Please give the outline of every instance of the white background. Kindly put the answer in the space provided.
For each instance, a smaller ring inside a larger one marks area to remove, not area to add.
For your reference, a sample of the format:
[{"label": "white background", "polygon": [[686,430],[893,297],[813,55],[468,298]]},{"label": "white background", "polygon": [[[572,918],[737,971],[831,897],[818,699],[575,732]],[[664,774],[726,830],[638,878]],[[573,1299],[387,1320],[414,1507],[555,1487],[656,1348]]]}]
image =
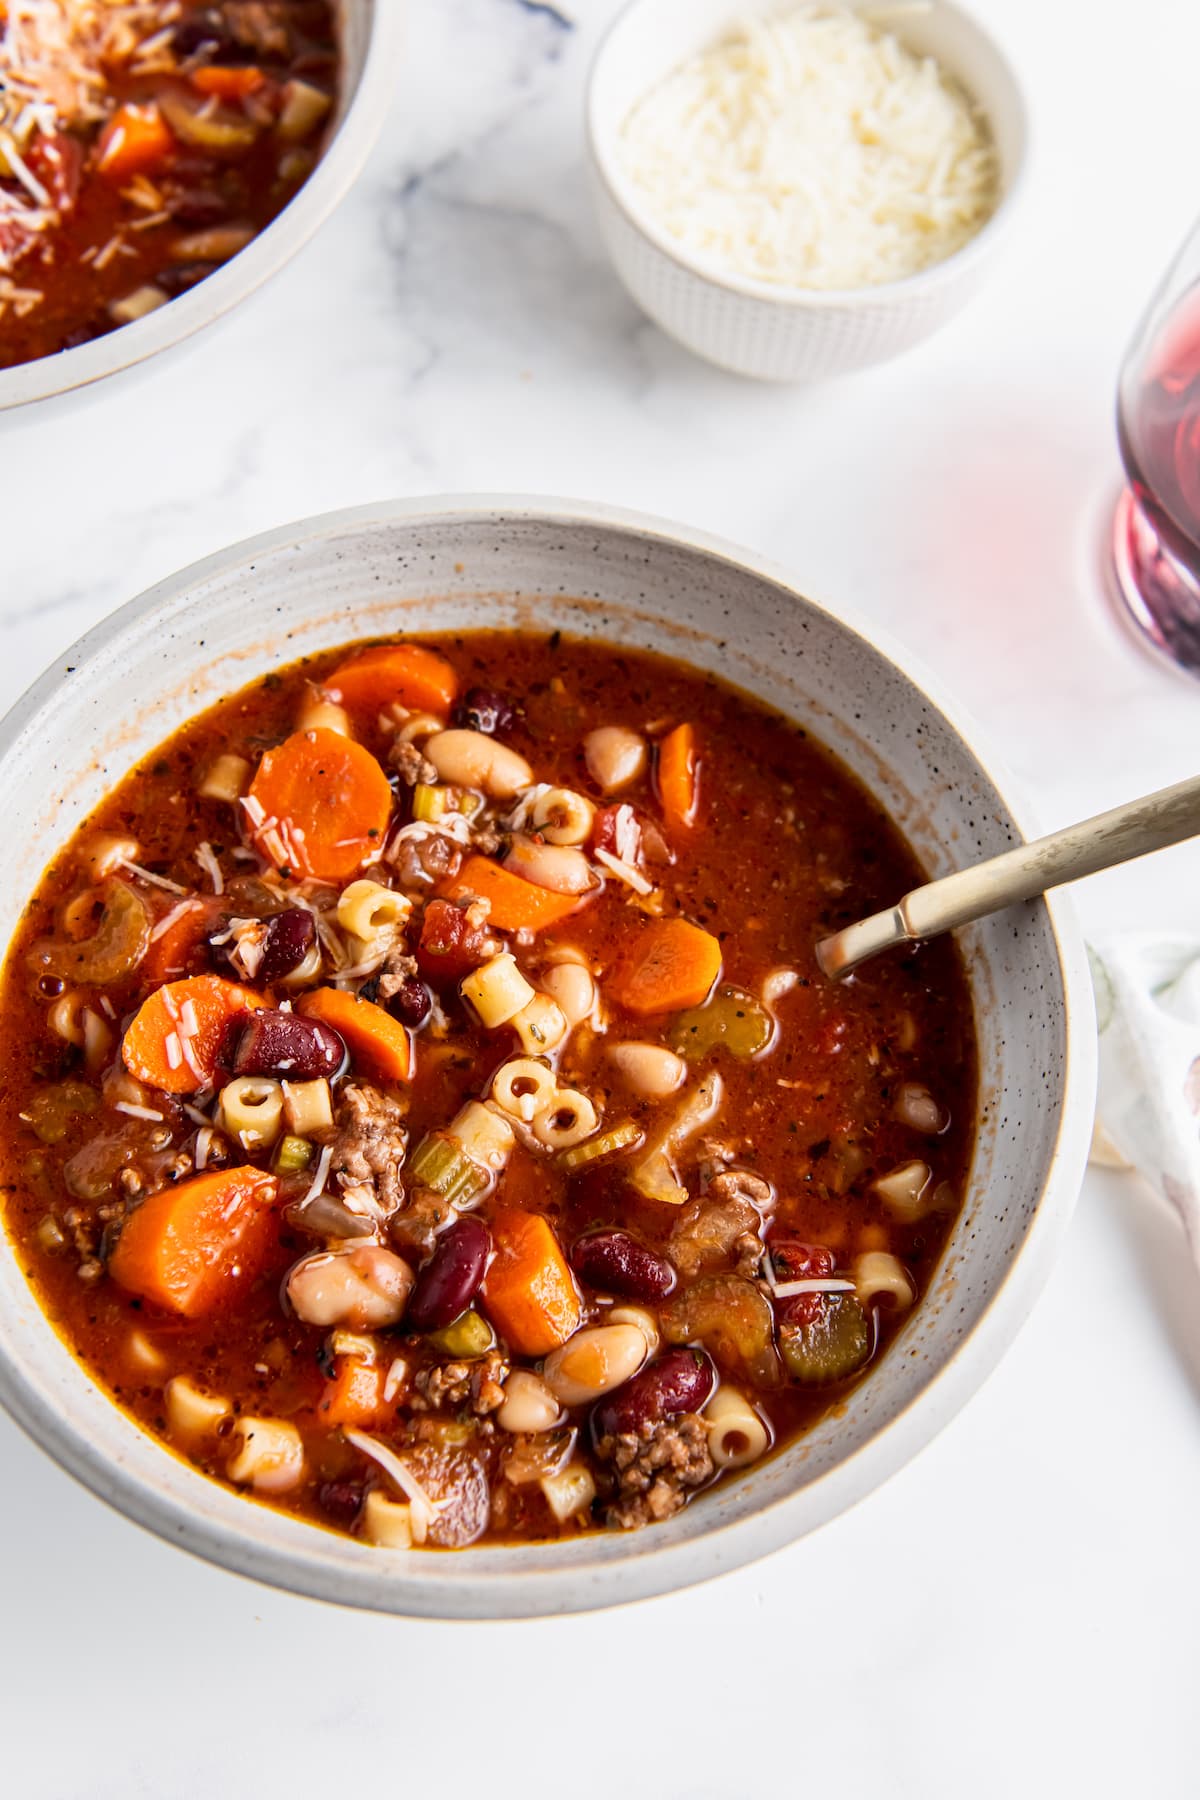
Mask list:
[{"label": "white background", "polygon": [[[1111,416],[1123,343],[1197,205],[1196,100],[1200,12],[1189,0],[976,0],[1021,69],[1035,113],[1038,146],[1028,202],[1007,256],[980,300],[938,338],[894,365],[812,392],[755,388],[696,364],[634,313],[608,271],[585,203],[579,126],[583,72],[612,0],[563,0],[573,31],[521,0],[412,0],[407,66],[384,141],[351,201],[275,285],[185,355],[90,405],[0,429],[0,702],[9,700],[84,627],[161,575],[239,536],[316,510],[395,493],[481,488],[557,492],[636,506],[704,525],[788,562],[815,595],[855,605],[905,638],[990,728],[1048,826],[1195,771],[1200,691],[1145,661],[1111,622],[1097,580],[1100,534],[1118,475]],[[1192,1714],[1200,1647],[1200,1286],[1178,1231],[1131,1179],[1092,1174],[1049,1291],[997,1375],[930,1450],[854,1513],[767,1562],[704,1588],[606,1615],[498,1627],[426,1625],[341,1612],[264,1590],[188,1559],[110,1514],[0,1421],[0,1789],[26,1800],[446,1793],[727,1800],[768,1792],[919,1796],[1196,1794]],[[1085,887],[1078,899],[1089,931],[1195,924],[1200,853],[1180,849]]]}]

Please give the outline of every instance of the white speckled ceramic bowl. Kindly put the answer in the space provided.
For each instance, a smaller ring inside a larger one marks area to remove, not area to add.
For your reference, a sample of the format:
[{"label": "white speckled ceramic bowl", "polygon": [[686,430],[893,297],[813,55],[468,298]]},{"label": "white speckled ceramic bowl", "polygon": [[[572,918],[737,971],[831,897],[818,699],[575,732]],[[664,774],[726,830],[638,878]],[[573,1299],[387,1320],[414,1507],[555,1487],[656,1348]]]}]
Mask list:
[{"label": "white speckled ceramic bowl", "polygon": [[[1021,835],[1004,776],[970,724],[879,635],[802,596],[782,572],[715,540],[633,515],[546,501],[446,498],[364,508],[287,527],[218,554],[158,586],[102,623],[47,673],[0,724],[0,838],[11,848],[0,918],[6,940],[47,860],[119,776],[201,707],[284,661],[370,633],[512,625],[571,631],[657,649],[719,672],[804,723],[876,791],[935,874],[1009,845]],[[927,1297],[876,1369],[840,1411],[791,1449],[701,1498],[667,1523],[631,1534],[599,1533],[567,1543],[472,1549],[459,1554],[387,1553],[274,1513],[207,1479],[163,1449],[108,1401],[46,1323],[10,1250],[0,1243],[0,1400],[49,1453],[106,1500],[168,1539],[243,1573],[328,1600],[429,1617],[510,1617],[595,1608],[685,1585],[751,1560],[809,1531],[869,1492],[932,1437],[987,1374],[1022,1322],[1046,1275],[1081,1180],[1091,1128],[1095,1054],[1090,982],[1080,940],[1058,901],[1026,904],[962,934],[980,1034],[982,1108],[968,1201]]]},{"label": "white speckled ceramic bowl", "polygon": [[619,134],[631,109],[653,85],[746,17],[787,10],[788,0],[631,0],[603,41],[593,62],[587,102],[588,145],[599,224],[616,270],[634,300],[666,331],[693,352],[735,373],[778,382],[813,382],[887,360],[925,339],[957,312],[977,289],[1009,223],[1027,155],[1026,111],[1014,73],[997,45],[969,15],[949,0],[929,0],[888,13],[872,0],[842,0],[853,9],[878,15],[880,23],[918,55],[934,57],[975,98],[992,127],[1000,164],[1000,195],[995,211],[974,238],[950,258],[904,280],[853,290],[808,290],[739,277],[687,251],[651,216],[624,167]]},{"label": "white speckled ceramic bowl", "polygon": [[339,106],[318,167],[283,212],[230,262],[190,290],[144,318],[79,347],[0,372],[0,412],[82,391],[178,346],[241,303],[288,262],[304,246],[345,195],[358,174],[380,130],[394,91],[403,11],[402,0],[336,0],[343,60]]}]

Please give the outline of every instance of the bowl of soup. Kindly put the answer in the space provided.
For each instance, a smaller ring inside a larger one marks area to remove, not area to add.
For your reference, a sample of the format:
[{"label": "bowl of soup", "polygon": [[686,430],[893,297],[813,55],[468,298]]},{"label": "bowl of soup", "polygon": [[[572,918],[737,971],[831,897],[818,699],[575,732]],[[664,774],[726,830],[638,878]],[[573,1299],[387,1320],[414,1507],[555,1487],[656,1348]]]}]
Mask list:
[{"label": "bowl of soup", "polygon": [[41,678],[0,727],[0,810],[14,860],[4,897],[0,1399],[53,1457],[132,1518],[224,1566],[324,1599],[417,1615],[509,1617],[599,1606],[676,1587],[743,1563],[802,1535],[868,1492],[932,1436],[989,1371],[1032,1304],[1072,1207],[1090,1136],[1094,1051],[1086,961],[1070,918],[1044,899],[829,983],[814,960],[817,939],[919,882],[1017,842],[1022,828],[993,755],[905,655],[745,552],[638,516],[566,503],[446,499],[360,509],[270,533],[198,564],[115,613]]},{"label": "bowl of soup", "polygon": [[242,301],[296,253],[335,207],[357,174],[387,113],[395,74],[400,9],[365,0],[144,0],[118,7],[89,0],[22,0],[0,18],[0,411],[83,388],[174,347]]}]

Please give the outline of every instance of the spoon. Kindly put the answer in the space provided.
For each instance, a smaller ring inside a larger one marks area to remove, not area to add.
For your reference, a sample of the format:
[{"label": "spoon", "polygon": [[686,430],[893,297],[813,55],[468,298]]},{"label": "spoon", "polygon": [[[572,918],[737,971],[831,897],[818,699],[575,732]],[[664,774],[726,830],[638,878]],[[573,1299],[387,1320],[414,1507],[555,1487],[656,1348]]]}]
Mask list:
[{"label": "spoon", "polygon": [[1200,776],[1195,776],[910,891],[894,908],[876,913],[819,941],[816,958],[825,974],[841,980],[868,959],[885,950],[932,937],[1054,888],[1200,834]]}]

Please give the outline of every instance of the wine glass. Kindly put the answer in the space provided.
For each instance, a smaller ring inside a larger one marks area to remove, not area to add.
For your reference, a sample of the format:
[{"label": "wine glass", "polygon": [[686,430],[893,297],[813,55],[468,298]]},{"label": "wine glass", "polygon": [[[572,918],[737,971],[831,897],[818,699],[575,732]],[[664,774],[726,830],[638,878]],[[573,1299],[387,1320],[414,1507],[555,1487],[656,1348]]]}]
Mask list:
[{"label": "wine glass", "polygon": [[1118,437],[1127,480],[1113,519],[1112,554],[1116,593],[1138,631],[1177,666],[1200,677],[1200,227],[1197,223],[1174,260],[1137,329],[1125,357],[1118,384]]}]

